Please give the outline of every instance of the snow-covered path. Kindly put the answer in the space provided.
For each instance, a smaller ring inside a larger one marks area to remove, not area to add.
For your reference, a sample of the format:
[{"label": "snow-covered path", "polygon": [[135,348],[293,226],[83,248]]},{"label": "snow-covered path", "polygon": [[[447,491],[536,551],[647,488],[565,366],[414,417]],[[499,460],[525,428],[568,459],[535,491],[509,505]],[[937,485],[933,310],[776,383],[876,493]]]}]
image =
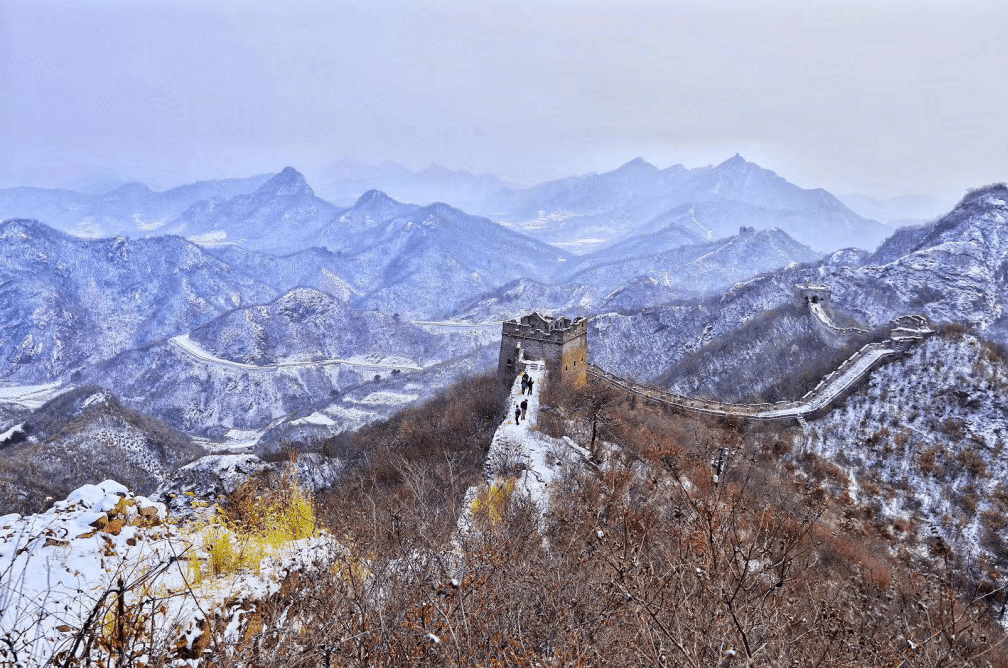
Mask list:
[{"label": "snow-covered path", "polygon": [[[530,496],[544,511],[548,506],[550,484],[562,474],[564,461],[568,455],[575,454],[581,459],[588,454],[569,438],[557,439],[548,436],[535,429],[538,423],[541,391],[544,382],[548,382],[547,372],[543,361],[526,362],[526,370],[533,381],[531,394],[521,395],[521,375],[516,376],[509,397],[508,414],[496,431],[487,454],[485,469],[488,483],[493,483],[495,479],[512,477],[516,479],[515,492]],[[515,424],[515,409],[523,399],[529,401],[525,419]]]},{"label": "snow-covered path", "polygon": [[821,304],[817,303],[810,303],[809,308],[812,314],[821,322],[830,329],[838,329],[822,308]]},{"label": "snow-covered path", "polygon": [[823,308],[822,303],[809,303],[809,309],[811,313],[826,329],[837,334],[848,336],[855,334],[867,334],[868,330],[856,327],[840,327],[835,324]]},{"label": "snow-covered path", "polygon": [[829,405],[869,371],[876,362],[885,357],[896,353],[895,348],[877,348],[869,351],[843,372],[826,383],[822,390],[807,401],[785,409],[765,411],[757,413],[755,417],[764,419],[782,417],[796,417],[814,412]]},{"label": "snow-covered path", "polygon": [[[588,375],[653,401],[705,414],[745,417],[761,420],[772,420],[805,417],[829,406],[869,372],[883,359],[897,355],[901,351],[895,345],[869,344],[859,351],[825,379],[818,386],[799,401],[770,404],[732,404],[690,397],[673,393],[661,388],[643,386],[631,383],[590,364]],[[890,340],[887,344],[895,344]]]},{"label": "snow-covered path", "polygon": [[320,360],[297,362],[282,362],[272,365],[256,365],[232,361],[218,357],[190,338],[189,333],[170,338],[172,345],[202,362],[218,366],[239,370],[270,373],[289,369],[312,368],[335,365],[344,365],[369,369],[397,369],[401,371],[419,371],[423,368],[404,358],[396,357],[370,360],[362,356],[357,356],[350,358],[331,358]]},{"label": "snow-covered path", "polygon": [[[805,427],[804,419],[832,405],[880,363],[889,358],[897,358],[911,346],[934,333],[922,315],[904,315],[890,322],[890,337],[884,341],[866,344],[826,377],[812,390],[799,400],[774,404],[734,404],[676,394],[663,388],[640,385],[623,379],[589,363],[588,374],[594,378],[655,402],[705,414],[742,417],[759,420],[796,419]],[[815,320],[833,332],[841,334],[867,333],[859,328],[838,328],[819,302],[807,304]]]},{"label": "snow-covered path", "polygon": [[499,332],[501,325],[501,321],[474,323],[459,321],[435,321],[415,320],[410,323],[429,332],[453,331],[466,330],[489,330],[495,333]]}]

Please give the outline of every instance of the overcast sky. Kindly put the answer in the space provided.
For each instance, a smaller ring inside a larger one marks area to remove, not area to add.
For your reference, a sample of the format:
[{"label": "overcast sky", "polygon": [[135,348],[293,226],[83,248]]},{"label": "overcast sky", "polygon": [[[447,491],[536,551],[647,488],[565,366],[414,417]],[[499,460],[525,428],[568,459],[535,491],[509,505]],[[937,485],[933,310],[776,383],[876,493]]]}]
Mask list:
[{"label": "overcast sky", "polygon": [[375,2],[210,1],[160,2],[0,0],[0,185],[72,185],[109,174],[165,187],[198,179],[276,171],[288,164],[309,172],[344,156],[370,162],[389,159],[417,169],[433,162],[528,183],[569,174],[608,170],[638,155],[660,166],[715,164],[738,152],[804,187],[822,186],[839,193],[959,195],[967,187],[1008,179],[1008,0],[938,2],[851,1],[735,2],[533,1],[493,4],[471,1]]}]

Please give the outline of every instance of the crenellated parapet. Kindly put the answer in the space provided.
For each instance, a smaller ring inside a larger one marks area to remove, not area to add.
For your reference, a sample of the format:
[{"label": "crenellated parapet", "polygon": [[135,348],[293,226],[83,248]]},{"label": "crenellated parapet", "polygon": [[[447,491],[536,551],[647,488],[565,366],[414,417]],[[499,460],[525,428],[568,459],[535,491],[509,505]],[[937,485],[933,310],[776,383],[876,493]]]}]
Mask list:
[{"label": "crenellated parapet", "polygon": [[587,332],[587,319],[583,317],[578,317],[572,320],[565,317],[552,318],[535,313],[520,318],[504,322],[502,326],[502,335],[529,340],[561,344],[585,336]]},{"label": "crenellated parapet", "polygon": [[499,369],[499,373],[503,381],[510,382],[523,368],[524,362],[528,360],[543,360],[554,378],[559,377],[562,381],[580,385],[586,383],[588,320],[582,316],[571,319],[562,316],[554,317],[535,312],[503,323]]},{"label": "crenellated parapet", "polygon": [[800,306],[807,306],[815,304],[823,304],[831,302],[831,290],[830,286],[822,284],[815,284],[805,283],[804,285],[800,284],[794,286],[794,298],[796,303]]}]

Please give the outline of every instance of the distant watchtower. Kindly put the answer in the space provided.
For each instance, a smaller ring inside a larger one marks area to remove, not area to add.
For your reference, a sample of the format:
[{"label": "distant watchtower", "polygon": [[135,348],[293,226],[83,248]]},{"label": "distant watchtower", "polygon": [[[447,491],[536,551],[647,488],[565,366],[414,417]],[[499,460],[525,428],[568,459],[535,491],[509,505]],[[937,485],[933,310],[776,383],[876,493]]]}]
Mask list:
[{"label": "distant watchtower", "polygon": [[795,291],[794,296],[796,304],[800,307],[806,307],[812,304],[826,304],[830,302],[831,290],[828,285],[817,285],[807,283],[803,285],[795,285]]},{"label": "distant watchtower", "polygon": [[576,386],[583,386],[587,380],[587,337],[588,323],[586,318],[578,317],[573,320],[561,316],[556,318],[534,313],[503,323],[498,373],[503,383],[510,383],[523,368],[523,360],[544,360],[551,376]]}]

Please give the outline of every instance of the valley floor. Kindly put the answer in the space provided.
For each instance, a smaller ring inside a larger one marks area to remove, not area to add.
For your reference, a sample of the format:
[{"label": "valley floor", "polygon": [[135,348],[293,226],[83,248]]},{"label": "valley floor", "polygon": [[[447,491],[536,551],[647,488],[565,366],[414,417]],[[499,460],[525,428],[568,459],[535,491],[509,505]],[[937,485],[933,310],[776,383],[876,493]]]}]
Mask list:
[{"label": "valley floor", "polygon": [[349,358],[335,358],[280,362],[273,365],[256,365],[224,359],[215,355],[190,338],[189,333],[171,338],[171,343],[198,361],[225,368],[256,372],[274,372],[282,369],[313,368],[335,365],[343,365],[361,368],[363,370],[381,370],[419,371],[423,368],[410,360],[396,356],[391,356],[372,359],[365,355],[360,355]]}]

